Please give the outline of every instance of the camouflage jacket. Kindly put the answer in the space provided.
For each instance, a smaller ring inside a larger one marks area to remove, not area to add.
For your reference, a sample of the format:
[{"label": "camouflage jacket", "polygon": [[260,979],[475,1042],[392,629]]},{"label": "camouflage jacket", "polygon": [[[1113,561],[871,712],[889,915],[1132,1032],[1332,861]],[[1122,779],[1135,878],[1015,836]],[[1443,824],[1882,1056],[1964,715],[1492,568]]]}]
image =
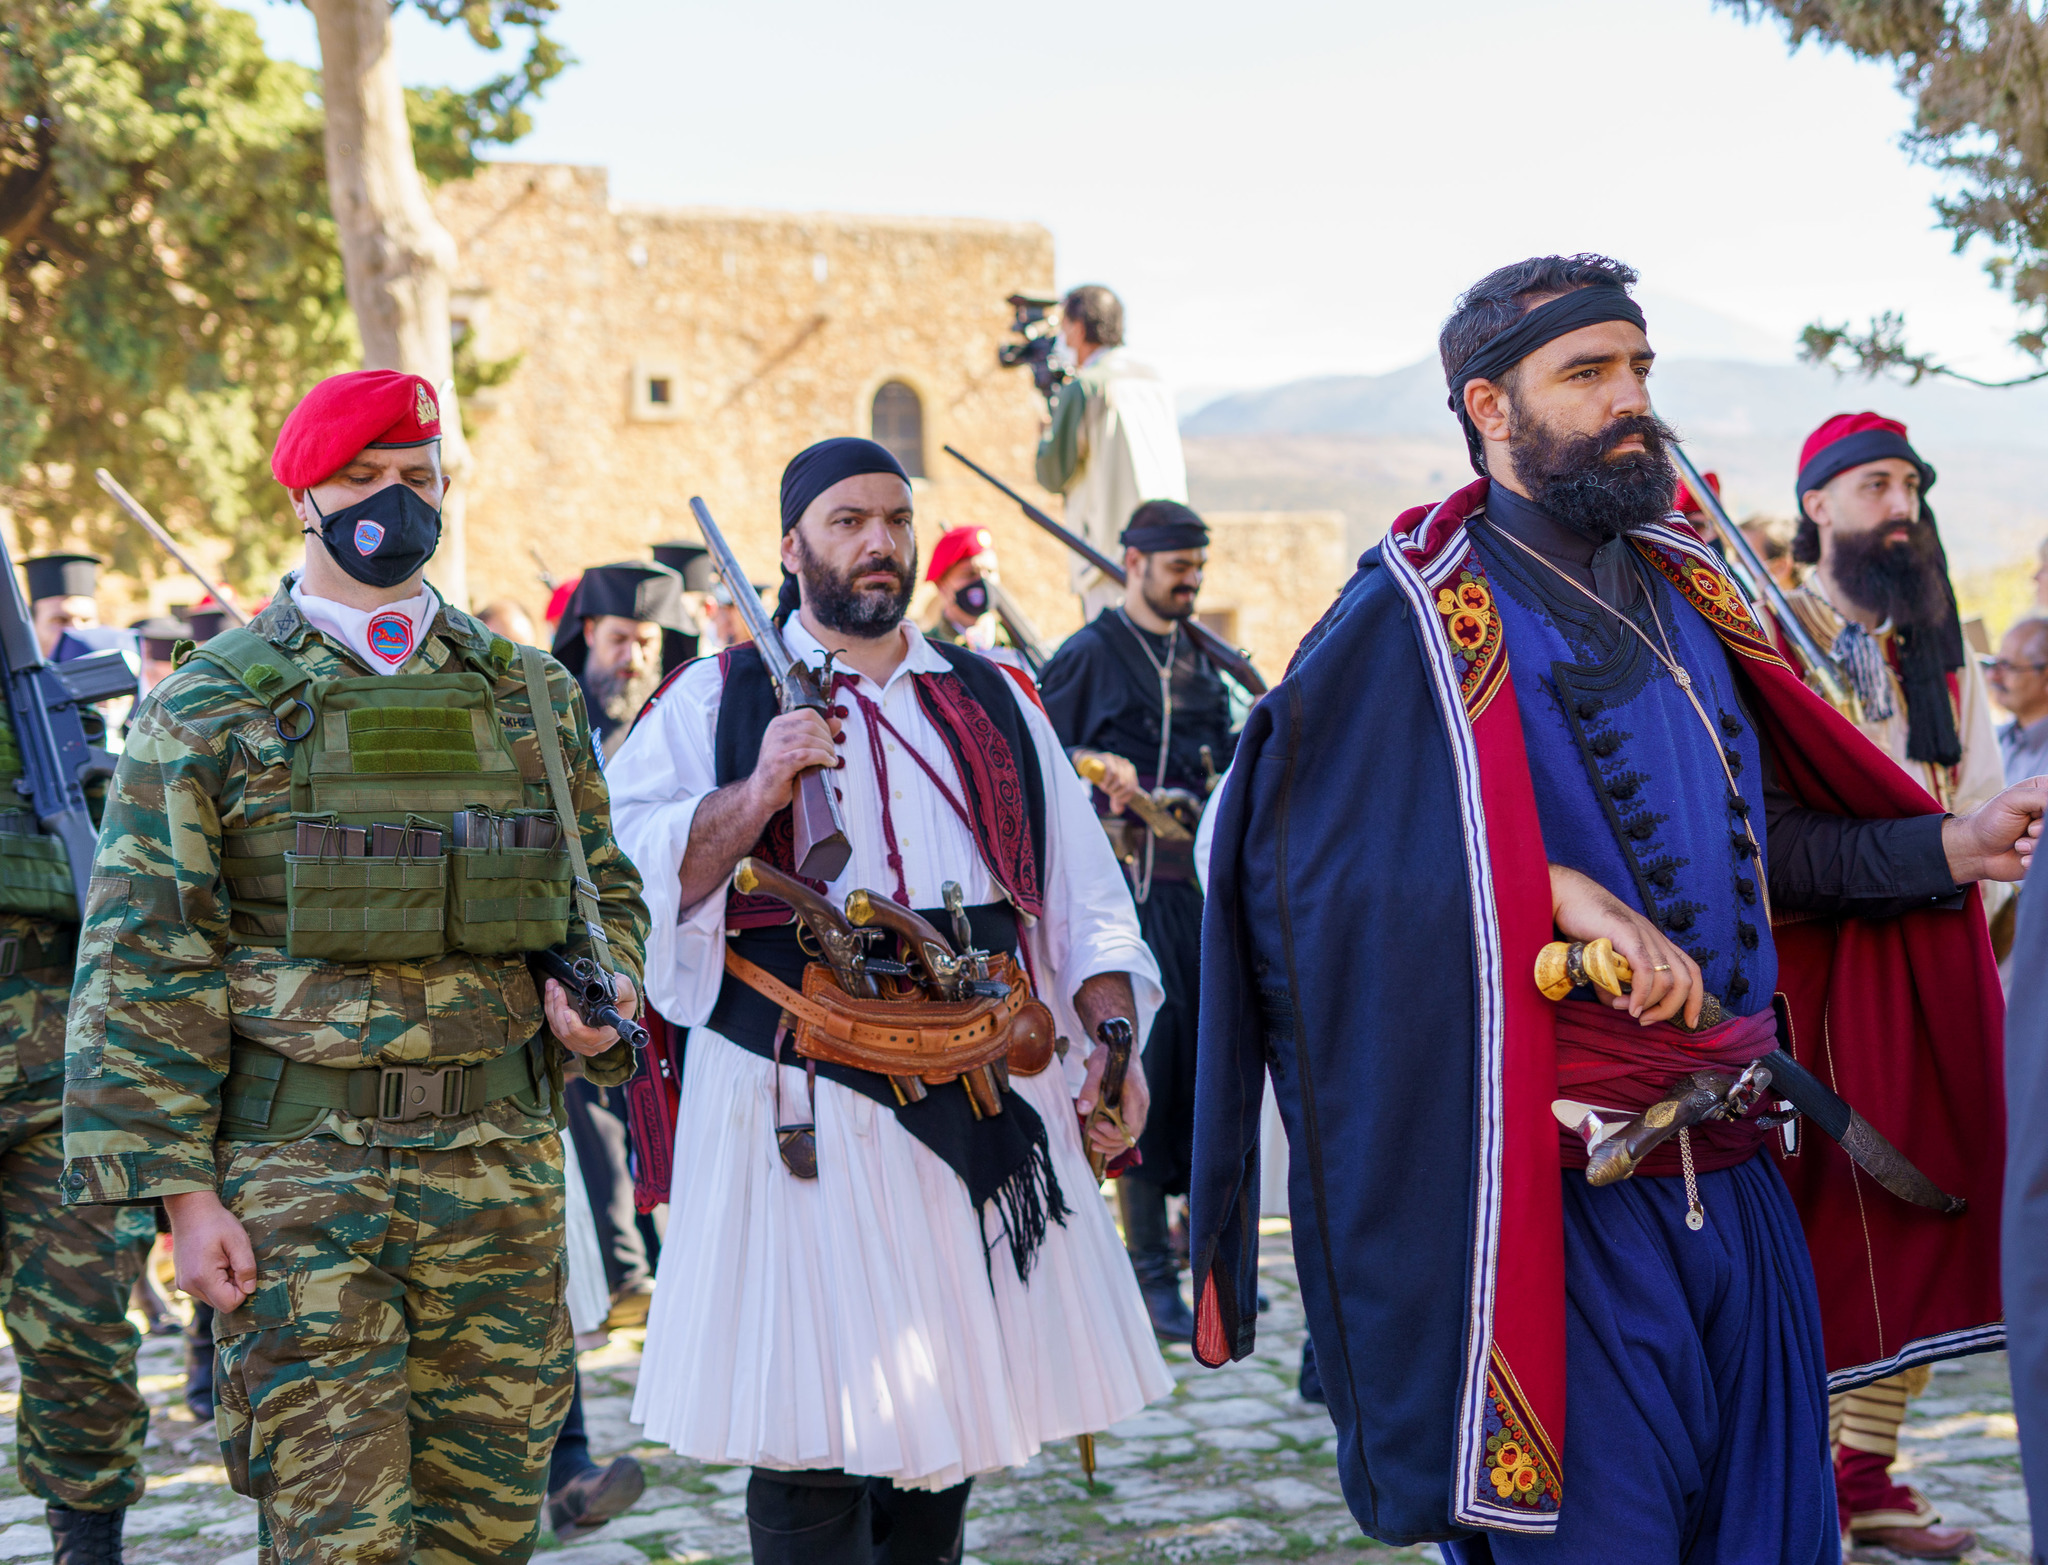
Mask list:
[{"label": "camouflage jacket", "polygon": [[[221,835],[291,814],[291,756],[269,709],[219,667],[198,659],[158,685],[137,717],[111,788],[85,913],[65,1051],[65,1197],[68,1202],[133,1201],[215,1186],[215,1139],[233,1038],[243,1037],[295,1060],[327,1066],[476,1063],[522,1047],[545,1027],[538,992],[523,958],[451,954],[423,963],[333,964],[231,941]],[[576,680],[550,658],[546,672],[590,876],[599,890],[614,961],[639,984],[647,918],[637,873],[611,836],[609,801]],[[492,633],[477,620],[445,605],[403,673],[432,673],[459,659],[495,680],[495,700],[533,806],[546,804],[545,772],[519,664],[506,673],[491,662]],[[552,1131],[552,1118],[504,1099],[462,1116],[391,1123],[332,1110],[316,1130],[356,1144],[446,1148]],[[317,678],[365,677],[353,655],[315,630],[283,588],[251,626]],[[582,1064],[593,1083],[612,1085],[632,1074],[632,1056],[623,1044]],[[551,1070],[558,1073],[564,1050],[550,1039]]]}]

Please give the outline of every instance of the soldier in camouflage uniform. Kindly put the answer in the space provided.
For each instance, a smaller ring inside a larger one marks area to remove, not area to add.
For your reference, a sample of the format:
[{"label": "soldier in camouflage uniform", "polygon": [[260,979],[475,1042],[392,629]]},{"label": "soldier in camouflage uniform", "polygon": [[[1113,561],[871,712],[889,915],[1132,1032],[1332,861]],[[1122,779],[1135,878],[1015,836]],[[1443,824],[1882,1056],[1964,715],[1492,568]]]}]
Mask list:
[{"label": "soldier in camouflage uniform", "polygon": [[[608,801],[576,683],[559,665],[440,602],[421,576],[439,534],[438,412],[426,381],[388,372],[358,372],[321,383],[285,423],[272,464],[308,530],[307,563],[246,631],[224,631],[157,687],[139,717],[112,786],[85,918],[68,1043],[64,1177],[70,1202],[165,1201],[182,1285],[217,1308],[219,1432],[233,1487],[261,1501],[264,1562],[525,1560],[535,1541],[547,1459],[570,1396],[571,1336],[563,1300],[563,1182],[557,1128],[566,1045],[591,1080],[612,1085],[631,1074],[633,1057],[611,1029],[584,1025],[552,979],[538,991],[524,953],[550,943],[616,963],[622,1012],[632,1013],[646,918],[636,874],[610,837]],[[552,844],[512,832],[567,818],[570,833]]]},{"label": "soldier in camouflage uniform", "polygon": [[[78,935],[71,878],[57,840],[41,834],[26,809],[0,814],[0,907],[0,1005],[0,1311],[20,1362],[22,1376],[16,1467],[22,1486],[46,1502],[59,1562],[118,1560],[123,1513],[144,1491],[141,1452],[149,1415],[134,1378],[139,1335],[126,1316],[129,1293],[156,1225],[150,1208],[64,1207],[58,1199],[62,1169],[60,1115],[65,1026]],[[10,718],[0,714],[0,797],[14,798],[10,783],[23,771]]]}]

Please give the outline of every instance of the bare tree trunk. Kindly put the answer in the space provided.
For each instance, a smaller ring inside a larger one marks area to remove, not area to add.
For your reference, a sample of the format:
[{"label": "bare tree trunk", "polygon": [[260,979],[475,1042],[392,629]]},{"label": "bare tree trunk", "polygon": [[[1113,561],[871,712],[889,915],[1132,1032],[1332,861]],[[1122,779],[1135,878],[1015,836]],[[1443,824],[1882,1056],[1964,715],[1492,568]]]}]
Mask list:
[{"label": "bare tree trunk", "polygon": [[443,536],[433,574],[448,599],[467,608],[465,501],[471,464],[453,384],[450,288],[457,257],[455,241],[435,216],[416,165],[396,57],[390,0],[305,0],[317,21],[322,58],[326,161],[330,198],[341,240],[348,297],[358,322],[365,367],[399,369],[424,376],[440,391],[443,468],[456,480],[443,509]]}]

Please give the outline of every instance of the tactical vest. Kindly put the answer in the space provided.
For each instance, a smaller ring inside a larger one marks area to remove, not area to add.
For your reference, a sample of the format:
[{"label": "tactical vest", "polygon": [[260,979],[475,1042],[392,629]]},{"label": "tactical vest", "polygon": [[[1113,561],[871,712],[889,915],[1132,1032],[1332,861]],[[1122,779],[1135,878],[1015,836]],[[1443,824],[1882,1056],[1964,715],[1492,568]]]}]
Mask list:
[{"label": "tactical vest", "polygon": [[[23,778],[23,765],[10,709],[0,700],[0,912],[75,925],[80,918],[67,855],[61,839],[41,832],[32,804],[15,786]],[[0,952],[0,977],[8,976],[8,963]]]},{"label": "tactical vest", "polygon": [[[290,956],[339,963],[424,963],[449,954],[500,956],[555,946],[567,936],[575,885],[568,837],[577,823],[529,800],[528,788],[497,712],[492,679],[456,664],[432,673],[316,679],[283,650],[253,631],[231,628],[191,654],[229,673],[268,707],[291,756],[290,813],[223,834],[222,871],[230,903],[230,940],[241,946],[281,948]],[[546,818],[558,827],[551,847],[456,846],[453,819],[462,811],[481,811],[500,821]],[[439,831],[439,852],[350,853],[342,831],[319,831],[301,852],[300,826],[371,828],[378,824]],[[545,683],[532,694],[536,724],[553,720]],[[492,644],[493,660],[509,673],[513,648],[502,639]]]}]

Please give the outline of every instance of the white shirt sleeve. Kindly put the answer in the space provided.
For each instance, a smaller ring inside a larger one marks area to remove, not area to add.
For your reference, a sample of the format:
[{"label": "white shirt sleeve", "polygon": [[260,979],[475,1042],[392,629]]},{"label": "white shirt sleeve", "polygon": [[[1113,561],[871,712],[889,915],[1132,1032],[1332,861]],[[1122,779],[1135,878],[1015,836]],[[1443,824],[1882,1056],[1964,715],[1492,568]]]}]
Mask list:
[{"label": "white shirt sleeve", "polygon": [[1017,689],[1014,694],[1036,750],[1045,790],[1047,863],[1042,870],[1045,915],[1029,934],[1043,998],[1053,1012],[1058,1031],[1072,1043],[1065,1061],[1070,1090],[1078,1091],[1093,1041],[1072,1006],[1072,997],[1086,978],[1117,971],[1130,975],[1138,1014],[1133,1018],[1138,1046],[1142,1049],[1164,996],[1157,964],[1143,939],[1129,886],[1091,804],[1089,790],[1076,773],[1047,717],[1035,701]]},{"label": "white shirt sleeve", "polygon": [[606,769],[615,835],[640,874],[651,919],[645,966],[649,1002],[675,1026],[700,1026],[710,1015],[723,979],[725,895],[721,889],[687,910],[681,906],[680,871],[698,807],[715,788],[714,739],[723,686],[717,659],[707,657],[688,667],[633,729]]}]

